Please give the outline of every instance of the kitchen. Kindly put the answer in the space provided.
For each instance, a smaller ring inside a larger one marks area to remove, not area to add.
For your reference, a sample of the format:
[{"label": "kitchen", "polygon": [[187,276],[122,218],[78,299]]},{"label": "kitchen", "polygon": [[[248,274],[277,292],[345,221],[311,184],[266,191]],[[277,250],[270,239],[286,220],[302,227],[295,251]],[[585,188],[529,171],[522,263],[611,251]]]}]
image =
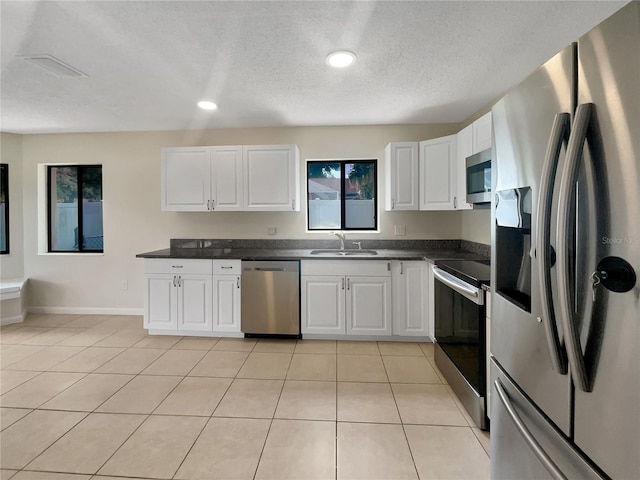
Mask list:
[{"label": "kitchen", "polygon": [[[266,238],[270,228],[275,227],[277,236],[284,239],[309,238],[304,232],[306,220],[303,213],[216,212],[211,214],[195,213],[162,213],[158,207],[160,185],[159,152],[162,147],[184,145],[229,145],[298,144],[302,158],[384,158],[384,147],[391,141],[418,141],[457,133],[462,125],[458,124],[324,127],[290,127],[161,132],[28,135],[19,138],[3,134],[3,159],[5,142],[21,153],[22,186],[22,207],[24,214],[24,241],[12,241],[18,252],[24,247],[24,271],[31,279],[30,303],[36,313],[38,307],[56,314],[56,307],[83,313],[115,313],[108,306],[117,305],[121,313],[140,314],[142,264],[130,261],[138,253],[156,248],[165,248],[169,238]],[[36,213],[40,210],[38,195],[40,188],[34,172],[44,157],[50,163],[86,162],[86,156],[104,165],[105,203],[105,256],[64,257],[65,279],[60,281],[60,257],[33,254],[43,246]],[[442,239],[459,238],[485,244],[490,244],[490,213],[486,210],[450,212],[381,213],[380,234],[358,234],[357,240],[380,238],[395,238],[396,227],[406,227],[405,238],[424,239]],[[103,284],[97,290],[89,280],[96,277],[97,271]],[[141,193],[140,177],[145,179]]]}]

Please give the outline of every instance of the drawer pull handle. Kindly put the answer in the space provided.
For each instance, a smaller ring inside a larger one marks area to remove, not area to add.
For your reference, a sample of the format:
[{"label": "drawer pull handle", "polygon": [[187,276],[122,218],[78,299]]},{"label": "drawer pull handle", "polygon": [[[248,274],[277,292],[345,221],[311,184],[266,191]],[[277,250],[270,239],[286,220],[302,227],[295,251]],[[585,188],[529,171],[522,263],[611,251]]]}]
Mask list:
[{"label": "drawer pull handle", "polygon": [[183,268],[183,265],[172,265],[172,268]]}]

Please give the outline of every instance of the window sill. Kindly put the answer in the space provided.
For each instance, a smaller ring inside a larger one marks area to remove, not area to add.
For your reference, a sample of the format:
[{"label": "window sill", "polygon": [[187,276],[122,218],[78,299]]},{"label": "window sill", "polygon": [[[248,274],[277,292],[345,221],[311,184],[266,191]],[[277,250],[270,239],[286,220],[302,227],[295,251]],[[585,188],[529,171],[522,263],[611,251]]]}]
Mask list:
[{"label": "window sill", "polygon": [[39,252],[38,255],[49,256],[105,256],[104,252]]}]

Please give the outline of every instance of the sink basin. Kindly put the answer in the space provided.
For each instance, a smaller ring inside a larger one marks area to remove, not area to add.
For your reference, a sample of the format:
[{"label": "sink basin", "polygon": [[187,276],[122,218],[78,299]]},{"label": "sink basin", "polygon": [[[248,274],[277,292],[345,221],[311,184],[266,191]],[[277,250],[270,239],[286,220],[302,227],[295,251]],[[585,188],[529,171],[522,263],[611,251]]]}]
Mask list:
[{"label": "sink basin", "polygon": [[357,249],[349,249],[345,250],[331,249],[327,249],[323,250],[312,250],[310,253],[313,255],[338,256],[347,256],[370,255],[378,255],[377,251],[373,250]]}]

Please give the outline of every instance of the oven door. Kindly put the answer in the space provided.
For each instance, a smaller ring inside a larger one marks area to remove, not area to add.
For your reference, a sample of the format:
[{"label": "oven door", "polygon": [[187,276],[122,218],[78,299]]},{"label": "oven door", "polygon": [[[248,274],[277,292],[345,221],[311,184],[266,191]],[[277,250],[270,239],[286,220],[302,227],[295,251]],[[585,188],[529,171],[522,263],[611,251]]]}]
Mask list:
[{"label": "oven door", "polygon": [[433,268],[435,280],[435,335],[437,344],[444,352],[459,372],[480,397],[484,397],[486,389],[486,346],[484,292],[482,289],[469,284],[435,266]]}]

